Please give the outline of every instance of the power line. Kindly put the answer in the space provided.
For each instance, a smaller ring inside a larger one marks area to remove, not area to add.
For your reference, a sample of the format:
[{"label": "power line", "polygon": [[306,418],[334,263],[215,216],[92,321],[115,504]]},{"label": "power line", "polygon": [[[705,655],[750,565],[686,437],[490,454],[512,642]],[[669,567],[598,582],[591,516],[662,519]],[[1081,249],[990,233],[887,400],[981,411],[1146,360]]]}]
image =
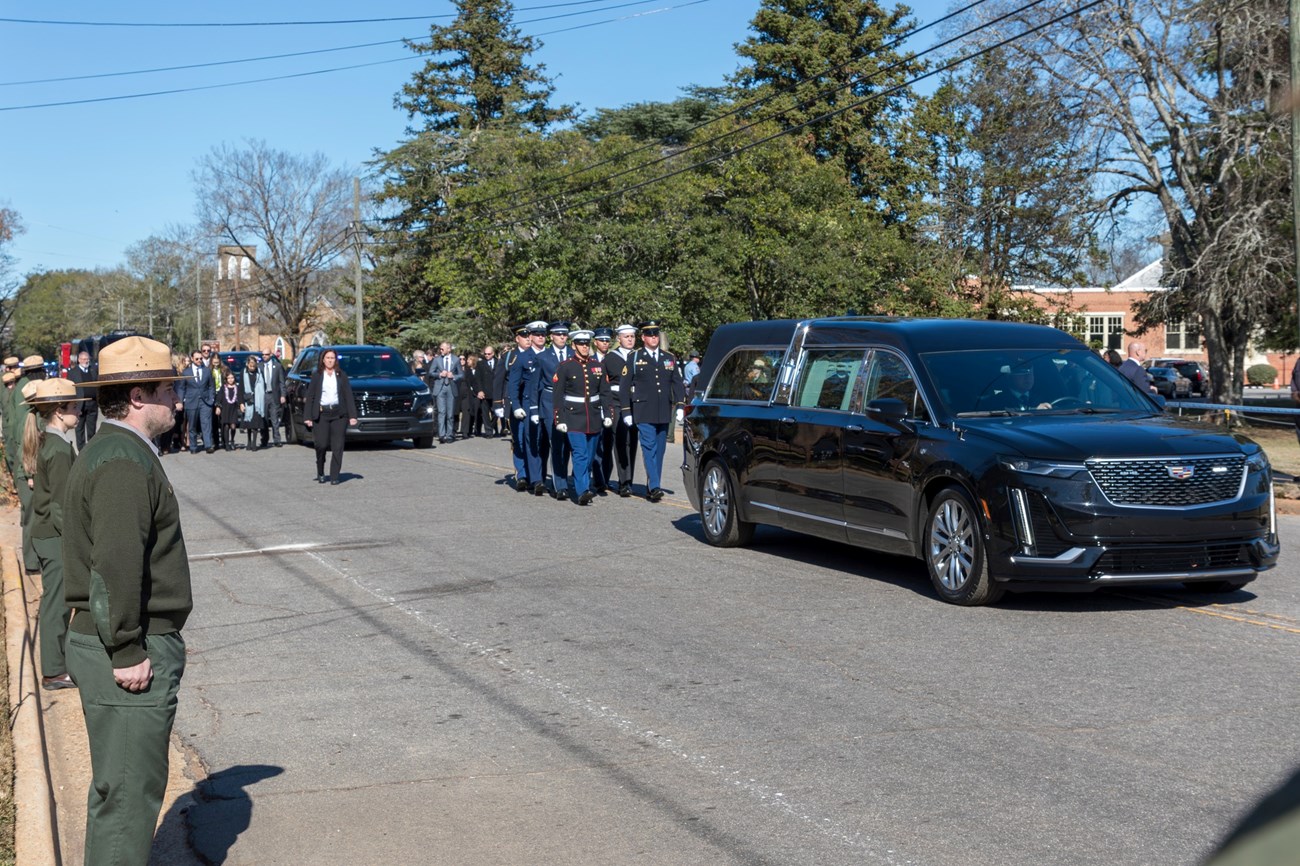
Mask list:
[{"label": "power line", "polygon": [[[554,209],[556,213],[563,213],[623,195],[713,163],[728,159],[781,137],[862,106],[869,102],[891,96],[929,78],[955,68],[979,57],[997,50],[1046,28],[1083,13],[1110,0],[1091,0],[1083,5],[1024,31],[955,59],[893,87],[870,95],[847,105],[812,118],[734,149],[591,198],[570,204],[559,204]],[[436,236],[438,240],[481,233],[483,229],[447,232]],[[528,220],[523,219],[491,226],[497,230],[524,224]],[[994,22],[990,22],[971,32],[985,29]]]},{"label": "power line", "polygon": [[[0,112],[118,101],[209,90],[292,79],[412,60],[420,60],[420,55],[408,55],[402,57],[365,63],[216,84],[111,96],[9,106],[0,106]],[[531,35],[535,37],[557,34],[599,25],[624,21],[701,4],[713,0],[693,0],[689,2],[639,13],[544,32]],[[644,4],[656,0],[634,0],[629,2],[587,11],[533,19],[517,23],[534,23]],[[404,42],[412,40],[397,40]]]},{"label": "power line", "polygon": [[[133,22],[0,18],[0,23],[35,25],[141,28],[205,28],[303,26],[384,23],[455,18],[460,13],[446,13],[434,15],[324,20],[272,21],[256,22]],[[590,5],[607,0],[573,0],[571,2],[522,7],[516,7],[516,11],[533,11]]]},{"label": "power line", "polygon": [[[683,135],[687,135],[740,113],[756,108],[786,93],[794,91],[812,79],[804,79],[777,89],[773,92],[747,102],[740,103],[727,112],[696,124],[684,130]],[[651,142],[592,164],[575,169],[543,182],[542,189],[567,179],[660,147],[659,142]],[[914,28],[881,47],[879,51],[889,51],[923,32],[973,10],[989,0],[975,0],[969,4],[918,28]],[[475,204],[482,206],[503,198],[514,197],[529,190],[521,188],[493,196]],[[818,92],[811,98],[794,106],[799,107],[836,90],[866,81],[853,81],[846,85]],[[853,58],[819,73],[822,76],[841,71],[861,59]],[[937,46],[933,46],[912,59],[934,51],[955,40],[950,40]],[[1016,14],[1045,0],[1032,0],[1030,4],[1007,14]],[[711,139],[677,152],[675,156],[716,140]],[[536,203],[542,199],[536,199],[514,206],[506,211]],[[668,156],[639,166],[643,168],[665,161]],[[593,184],[589,184],[572,191],[579,193]],[[876,75],[890,70],[892,66],[884,70],[876,70]],[[728,134],[742,131],[749,126],[744,126]],[[980,27],[969,32],[977,32]],[[968,33],[956,38],[964,38]]]}]

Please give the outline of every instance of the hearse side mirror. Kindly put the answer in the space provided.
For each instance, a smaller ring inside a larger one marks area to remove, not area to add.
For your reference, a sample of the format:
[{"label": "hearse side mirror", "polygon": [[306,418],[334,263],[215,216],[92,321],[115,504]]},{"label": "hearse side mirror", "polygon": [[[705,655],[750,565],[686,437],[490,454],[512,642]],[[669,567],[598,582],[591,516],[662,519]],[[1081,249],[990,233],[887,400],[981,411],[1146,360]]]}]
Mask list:
[{"label": "hearse side mirror", "polygon": [[866,408],[867,415],[873,419],[892,427],[907,427],[907,406],[901,399],[893,398],[881,398],[869,402]]}]

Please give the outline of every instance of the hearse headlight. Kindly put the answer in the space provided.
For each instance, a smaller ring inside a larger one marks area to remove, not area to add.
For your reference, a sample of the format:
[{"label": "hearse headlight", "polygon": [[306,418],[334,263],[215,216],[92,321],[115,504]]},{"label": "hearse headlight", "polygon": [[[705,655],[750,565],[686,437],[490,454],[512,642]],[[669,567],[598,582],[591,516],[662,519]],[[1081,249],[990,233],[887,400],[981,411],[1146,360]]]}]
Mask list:
[{"label": "hearse headlight", "polygon": [[1083,464],[1035,460],[1024,458],[1003,457],[1000,462],[1003,468],[1021,474],[1060,478],[1069,478],[1086,471],[1087,467]]},{"label": "hearse headlight", "polygon": [[1262,449],[1246,456],[1246,462],[1248,469],[1252,471],[1268,471],[1270,468],[1270,464],[1266,454]]}]

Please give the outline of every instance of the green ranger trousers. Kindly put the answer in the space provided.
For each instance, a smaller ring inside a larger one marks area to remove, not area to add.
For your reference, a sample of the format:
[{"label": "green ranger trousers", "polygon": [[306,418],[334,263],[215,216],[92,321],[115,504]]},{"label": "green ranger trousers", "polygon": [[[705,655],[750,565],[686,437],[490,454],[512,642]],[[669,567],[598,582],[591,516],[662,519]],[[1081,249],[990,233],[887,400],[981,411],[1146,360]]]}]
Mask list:
[{"label": "green ranger trousers", "polygon": [[32,502],[34,493],[28,486],[26,477],[18,466],[14,478],[15,488],[20,501],[24,568],[29,571],[39,570],[39,561],[31,538],[30,527],[33,511]]},{"label": "green ranger trousers", "polygon": [[38,639],[40,650],[42,676],[47,677],[58,676],[66,672],[65,648],[70,612],[65,600],[63,577],[62,538],[58,536],[41,539],[33,539],[41,571],[42,593],[39,606],[38,623]]},{"label": "green ranger trousers", "polygon": [[70,631],[67,643],[68,672],[78,684],[90,747],[92,779],[88,797],[84,866],[142,866],[147,863],[168,777],[169,742],[177,706],[177,695],[185,664],[185,644],[179,632],[146,636],[145,649],[153,668],[153,681],[143,693],[131,693],[116,685],[109,656],[98,637]]}]

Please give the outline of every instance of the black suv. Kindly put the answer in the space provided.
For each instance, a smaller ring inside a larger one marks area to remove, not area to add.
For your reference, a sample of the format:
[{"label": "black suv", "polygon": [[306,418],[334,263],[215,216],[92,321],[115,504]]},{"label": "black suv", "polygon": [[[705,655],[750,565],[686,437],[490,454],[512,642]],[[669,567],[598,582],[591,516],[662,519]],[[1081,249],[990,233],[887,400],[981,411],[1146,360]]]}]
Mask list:
[{"label": "black suv", "polygon": [[1148,367],[1167,367],[1176,369],[1178,373],[1188,380],[1190,384],[1190,392],[1203,395],[1209,393],[1209,383],[1208,374],[1201,362],[1195,360],[1162,358],[1151,360]]},{"label": "black suv", "polygon": [[1184,583],[1203,591],[1234,591],[1275,565],[1279,552],[1270,464],[1264,452],[1247,438],[1165,416],[1158,405],[1077,339],[1049,327],[990,321],[845,318],[727,324],[714,333],[684,428],[683,481],[710,543],[724,547],[748,542],[757,523],[771,524],[838,541],[924,559],[939,597],[965,606],[993,602],[1009,589],[1090,589],[1107,585]]},{"label": "black suv", "polygon": [[347,426],[346,437],[348,441],[375,441],[411,439],[416,448],[431,448],[434,435],[434,406],[429,386],[414,374],[401,353],[392,347],[373,345],[341,345],[337,346],[311,346],[304,348],[295,361],[286,378],[286,402],[291,416],[290,436],[297,441],[310,441],[312,433],[303,422],[304,403],[308,387],[323,351],[329,349],[336,352],[340,367],[348,377],[356,400],[359,417],[357,426]]}]

